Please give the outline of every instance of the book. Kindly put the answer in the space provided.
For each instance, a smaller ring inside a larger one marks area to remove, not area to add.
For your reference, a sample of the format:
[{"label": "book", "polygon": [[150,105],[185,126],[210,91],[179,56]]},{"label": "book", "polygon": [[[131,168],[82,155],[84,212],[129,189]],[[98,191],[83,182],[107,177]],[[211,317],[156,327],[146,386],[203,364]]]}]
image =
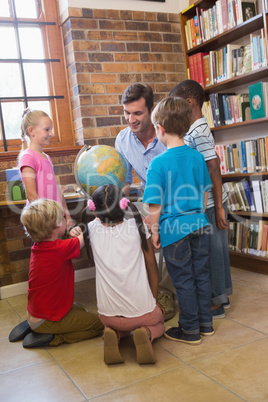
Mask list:
[{"label": "book", "polygon": [[263,213],[263,209],[262,198],[261,193],[260,180],[252,180],[252,184],[254,200],[256,208],[256,212],[261,214]]},{"label": "book", "polygon": [[241,1],[241,5],[242,15],[243,21],[246,21],[252,18],[257,15],[256,8],[256,3],[254,0],[252,1],[243,1],[243,0]]},{"label": "book", "polygon": [[234,163],[235,173],[238,173],[240,171],[239,166],[238,151],[237,144],[233,143],[235,144],[232,144],[233,154]]},{"label": "book", "polygon": [[252,71],[252,46],[250,42],[249,44],[245,45],[244,44],[243,59],[242,74],[244,74],[248,72]]},{"label": "book", "polygon": [[241,149],[242,165],[242,173],[247,173],[248,171],[248,169],[246,161],[246,156],[245,141],[242,140],[240,143],[241,145]]},{"label": "book", "polygon": [[227,146],[228,162],[229,169],[229,173],[235,173],[234,157],[233,153],[233,149],[232,144],[228,144]]},{"label": "book", "polygon": [[207,87],[211,85],[210,69],[209,62],[209,54],[203,56],[203,65],[204,77],[205,87]]},{"label": "book", "polygon": [[249,86],[250,109],[251,114],[251,118],[252,120],[260,118],[266,117],[265,105],[264,101],[263,82],[257,82],[257,83],[250,85]]},{"label": "book", "polygon": [[195,79],[204,89],[206,85],[205,82],[205,74],[204,70],[203,57],[208,55],[210,54],[205,52],[201,52],[194,55],[194,59],[196,68],[196,79]]},{"label": "book", "polygon": [[220,0],[221,12],[222,16],[222,20],[223,32],[228,30],[228,7],[227,0]]},{"label": "book", "polygon": [[254,203],[253,198],[249,184],[249,183],[244,179],[243,178],[241,182],[244,188],[245,193],[247,198],[249,207],[251,212],[254,212],[256,210],[255,207]]},{"label": "book", "polygon": [[264,224],[263,229],[262,236],[261,253],[261,254],[263,257],[268,256],[268,224]]},{"label": "book", "polygon": [[240,207],[240,211],[241,210],[246,212],[247,210],[247,208],[243,197],[241,191],[241,189],[238,182],[235,182],[234,184],[234,188],[236,192]]},{"label": "book", "polygon": [[189,66],[190,74],[190,79],[197,81],[196,80],[196,68],[194,62],[195,64],[195,55],[193,55],[188,57]]}]

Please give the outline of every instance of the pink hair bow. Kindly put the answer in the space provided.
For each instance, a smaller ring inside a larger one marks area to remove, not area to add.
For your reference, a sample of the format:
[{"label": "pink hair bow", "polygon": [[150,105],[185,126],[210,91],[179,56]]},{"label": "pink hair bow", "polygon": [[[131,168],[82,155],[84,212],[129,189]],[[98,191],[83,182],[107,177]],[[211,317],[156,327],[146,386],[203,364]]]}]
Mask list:
[{"label": "pink hair bow", "polygon": [[127,208],[128,206],[128,202],[129,204],[130,200],[124,197],[120,200],[119,205],[122,210],[123,210]]},{"label": "pink hair bow", "polygon": [[96,207],[92,199],[89,199],[87,204],[89,209],[89,210],[94,211],[96,210]]}]

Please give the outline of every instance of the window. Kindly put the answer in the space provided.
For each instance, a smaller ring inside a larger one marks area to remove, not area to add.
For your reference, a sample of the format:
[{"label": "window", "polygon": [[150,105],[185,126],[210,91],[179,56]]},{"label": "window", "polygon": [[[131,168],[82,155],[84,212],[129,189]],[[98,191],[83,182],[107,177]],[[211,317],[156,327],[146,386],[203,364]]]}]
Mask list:
[{"label": "window", "polygon": [[20,128],[23,110],[27,107],[46,111],[53,120],[55,135],[49,147],[66,147],[74,145],[66,72],[61,34],[58,17],[57,0],[0,0],[0,7],[0,144],[0,152],[15,151],[19,150],[21,146],[21,132]]}]

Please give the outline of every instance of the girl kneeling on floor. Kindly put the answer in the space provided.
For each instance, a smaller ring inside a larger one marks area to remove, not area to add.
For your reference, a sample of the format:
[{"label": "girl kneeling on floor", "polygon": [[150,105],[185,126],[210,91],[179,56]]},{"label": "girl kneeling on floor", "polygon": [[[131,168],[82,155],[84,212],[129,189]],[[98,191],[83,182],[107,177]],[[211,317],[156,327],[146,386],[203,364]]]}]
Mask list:
[{"label": "girl kneeling on floor", "polygon": [[[83,214],[83,222],[91,220],[87,227],[88,231],[84,235],[87,248],[91,246],[96,268],[96,288],[99,317],[105,327],[104,336],[104,360],[106,364],[122,363],[123,359],[118,348],[120,339],[127,336],[134,330],[133,337],[136,350],[138,363],[155,363],[155,357],[152,346],[152,341],[156,338],[161,337],[164,332],[164,317],[161,309],[157,304],[156,299],[158,292],[158,271],[150,236],[148,230],[135,206],[127,199],[123,197],[122,191],[116,185],[104,185],[97,189],[88,203],[88,207]],[[135,218],[124,219],[124,210],[129,206]],[[72,230],[79,230],[79,227]]]}]

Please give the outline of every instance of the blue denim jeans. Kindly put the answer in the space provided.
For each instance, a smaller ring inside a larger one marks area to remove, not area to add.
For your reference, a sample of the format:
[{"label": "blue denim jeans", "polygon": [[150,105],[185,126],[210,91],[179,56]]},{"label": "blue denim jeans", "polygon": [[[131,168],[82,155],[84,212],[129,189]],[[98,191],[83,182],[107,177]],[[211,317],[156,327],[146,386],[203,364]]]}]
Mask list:
[{"label": "blue denim jeans", "polygon": [[175,288],[180,308],[179,324],[187,334],[198,334],[200,326],[210,327],[212,325],[211,304],[211,287],[209,271],[207,266],[208,256],[208,234],[204,232],[209,227],[205,227],[194,232],[182,239],[168,246],[163,248],[164,255],[168,272]]},{"label": "blue denim jeans", "polygon": [[[205,211],[210,224],[209,247],[209,256],[208,265],[211,279],[212,295],[212,304],[215,305],[225,303],[228,301],[227,297],[232,294],[232,284],[229,258],[228,237],[228,230],[219,230],[216,224],[215,209],[216,208],[212,207]],[[227,220],[227,205],[226,201],[223,205],[225,211],[225,215]]]}]

